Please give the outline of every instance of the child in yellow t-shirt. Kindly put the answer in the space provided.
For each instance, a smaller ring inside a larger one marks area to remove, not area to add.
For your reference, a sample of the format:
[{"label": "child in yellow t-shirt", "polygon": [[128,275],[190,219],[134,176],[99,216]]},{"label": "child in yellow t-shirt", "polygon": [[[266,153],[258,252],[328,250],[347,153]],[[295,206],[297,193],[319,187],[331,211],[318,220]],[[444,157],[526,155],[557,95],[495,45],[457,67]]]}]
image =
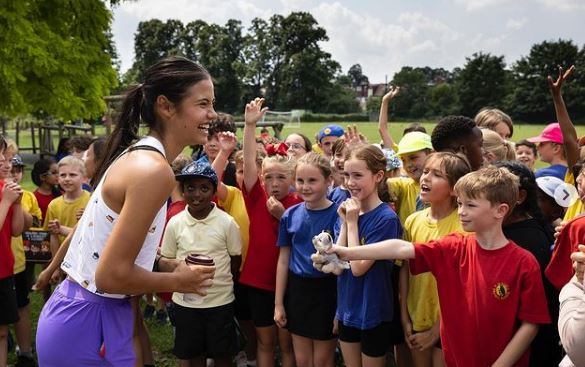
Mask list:
[{"label": "child in yellow t-shirt", "polygon": [[[426,160],[420,180],[421,192],[421,201],[430,204],[430,207],[412,214],[406,220],[404,227],[406,240],[411,242],[424,243],[434,240],[451,233],[463,231],[458,215],[453,188],[458,179],[471,171],[471,167],[464,157],[450,152],[432,153]],[[400,287],[401,315],[406,341],[410,349],[415,367],[444,365],[442,352],[439,342],[439,302],[436,282],[434,276],[430,272],[417,275],[409,275],[408,266],[402,266],[400,276],[401,282]]]},{"label": "child in yellow t-shirt", "polygon": [[54,255],[62,242],[72,229],[77,223],[80,210],[84,209],[90,198],[90,193],[81,188],[85,178],[85,166],[82,160],[72,156],[68,156],[59,161],[58,166],[58,181],[60,186],[63,191],[63,195],[51,201],[48,207],[46,216],[44,219],[44,228],[51,231],[51,250]]}]

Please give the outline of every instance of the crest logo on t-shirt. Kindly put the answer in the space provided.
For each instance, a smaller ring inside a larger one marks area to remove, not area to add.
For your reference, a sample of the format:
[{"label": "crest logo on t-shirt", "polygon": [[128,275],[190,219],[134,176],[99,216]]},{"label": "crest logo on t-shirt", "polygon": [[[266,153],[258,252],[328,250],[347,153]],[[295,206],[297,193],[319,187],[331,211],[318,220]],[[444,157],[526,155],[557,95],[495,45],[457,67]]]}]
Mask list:
[{"label": "crest logo on t-shirt", "polygon": [[510,292],[510,288],[508,284],[502,282],[498,282],[492,289],[494,297],[499,300],[504,300],[509,297]]}]

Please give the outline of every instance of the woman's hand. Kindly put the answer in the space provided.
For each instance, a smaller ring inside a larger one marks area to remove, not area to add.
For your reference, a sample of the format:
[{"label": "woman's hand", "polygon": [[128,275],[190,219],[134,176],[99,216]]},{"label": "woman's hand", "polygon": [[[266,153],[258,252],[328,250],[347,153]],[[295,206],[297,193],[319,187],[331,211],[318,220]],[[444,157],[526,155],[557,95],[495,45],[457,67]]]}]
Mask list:
[{"label": "woman's hand", "polygon": [[180,261],[174,272],[177,276],[177,287],[176,291],[183,293],[194,293],[203,296],[207,294],[206,290],[213,284],[213,279],[215,271],[215,266],[187,265],[184,261]]}]

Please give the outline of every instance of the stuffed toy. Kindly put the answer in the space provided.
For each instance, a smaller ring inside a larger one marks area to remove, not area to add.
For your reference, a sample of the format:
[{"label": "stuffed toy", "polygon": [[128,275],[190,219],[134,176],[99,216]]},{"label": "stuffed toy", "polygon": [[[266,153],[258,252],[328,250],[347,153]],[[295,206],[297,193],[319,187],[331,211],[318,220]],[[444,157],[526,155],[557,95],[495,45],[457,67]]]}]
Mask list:
[{"label": "stuffed toy", "polygon": [[349,269],[350,265],[348,261],[340,260],[336,254],[330,254],[326,252],[333,244],[333,240],[331,236],[328,232],[324,231],[313,237],[312,242],[317,252],[311,255],[311,258],[313,265],[316,269],[325,273],[332,273],[339,276],[345,269]]}]

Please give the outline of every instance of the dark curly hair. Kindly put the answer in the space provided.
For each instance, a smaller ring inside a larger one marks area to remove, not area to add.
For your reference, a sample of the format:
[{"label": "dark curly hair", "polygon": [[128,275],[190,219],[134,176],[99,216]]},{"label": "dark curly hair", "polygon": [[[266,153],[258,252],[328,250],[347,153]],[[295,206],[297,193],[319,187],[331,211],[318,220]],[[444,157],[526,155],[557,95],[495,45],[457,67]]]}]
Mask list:
[{"label": "dark curly hair", "polygon": [[431,137],[431,140],[434,150],[438,152],[453,149],[462,142],[462,140],[472,135],[473,135],[473,130],[476,126],[474,120],[468,117],[462,116],[451,116],[453,115],[441,118],[433,130]]},{"label": "dark curly hair", "polygon": [[497,167],[505,168],[515,175],[519,178],[520,189],[526,191],[526,198],[521,204],[517,204],[513,210],[513,214],[520,213],[520,212],[528,214],[542,224],[545,225],[543,214],[539,206],[538,207],[537,192],[538,188],[535,177],[533,172],[522,163],[515,161],[501,161],[494,164]]},{"label": "dark curly hair", "polygon": [[233,116],[229,114],[219,112],[215,120],[211,122],[208,132],[208,136],[211,137],[221,132],[231,132],[235,134],[237,132],[237,128],[234,122]]}]

